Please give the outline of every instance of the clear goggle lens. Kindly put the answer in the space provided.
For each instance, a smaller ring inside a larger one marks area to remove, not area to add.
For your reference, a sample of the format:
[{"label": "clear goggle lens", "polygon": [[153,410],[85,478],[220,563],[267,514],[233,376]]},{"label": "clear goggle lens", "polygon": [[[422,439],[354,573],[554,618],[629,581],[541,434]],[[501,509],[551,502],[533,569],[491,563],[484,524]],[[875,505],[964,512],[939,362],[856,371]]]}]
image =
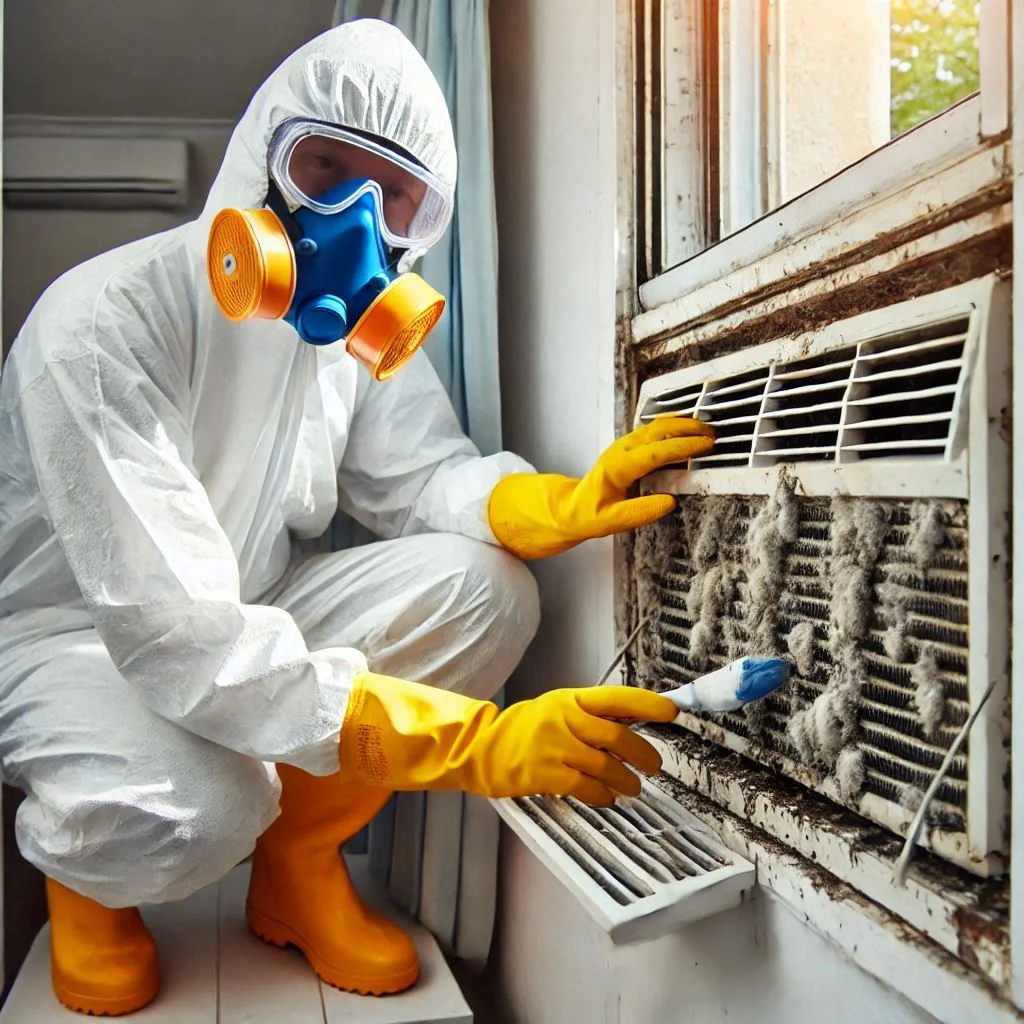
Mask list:
[{"label": "clear goggle lens", "polygon": [[[270,173],[287,202],[326,214],[337,213],[349,206],[368,190],[375,195],[383,240],[394,248],[427,249],[440,239],[450,220],[452,208],[452,191],[412,160],[363,135],[335,126],[305,122],[290,122],[278,130],[271,148]],[[342,202],[324,203],[319,198],[340,184],[354,179],[368,179],[368,185],[346,197]]]}]

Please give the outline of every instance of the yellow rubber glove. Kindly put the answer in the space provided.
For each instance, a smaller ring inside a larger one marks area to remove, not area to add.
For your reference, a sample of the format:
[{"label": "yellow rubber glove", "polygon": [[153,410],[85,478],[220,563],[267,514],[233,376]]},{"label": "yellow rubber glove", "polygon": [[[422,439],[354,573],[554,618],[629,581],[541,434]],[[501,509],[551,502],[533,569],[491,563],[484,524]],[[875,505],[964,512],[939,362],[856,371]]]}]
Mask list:
[{"label": "yellow rubber glove", "polygon": [[678,714],[673,702],[658,694],[632,687],[608,687],[556,690],[500,711],[495,704],[391,677],[362,673],[357,676],[341,732],[339,758],[342,778],[349,782],[400,790],[461,789],[491,798],[541,794],[574,796],[593,805],[610,806],[616,793],[639,794],[640,780],[623,761],[650,775],[660,769],[661,758],[653,746],[616,719],[668,722]]},{"label": "yellow rubber glove", "polygon": [[560,553],[583,541],[650,524],[673,510],[677,504],[671,495],[657,494],[627,499],[627,489],[644,476],[664,466],[709,453],[715,436],[711,425],[683,417],[661,416],[617,440],[601,455],[595,467],[581,480],[553,474],[513,474],[500,480],[489,498],[488,516],[491,529],[502,546],[522,559],[534,559]]}]

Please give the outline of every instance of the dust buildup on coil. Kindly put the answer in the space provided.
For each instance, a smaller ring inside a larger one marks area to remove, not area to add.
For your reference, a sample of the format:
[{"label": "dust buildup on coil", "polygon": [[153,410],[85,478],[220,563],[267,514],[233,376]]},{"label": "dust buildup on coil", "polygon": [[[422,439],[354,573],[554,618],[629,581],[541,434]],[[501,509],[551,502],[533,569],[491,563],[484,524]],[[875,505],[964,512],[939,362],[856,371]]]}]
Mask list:
[{"label": "dust buildup on coil", "polygon": [[813,672],[815,664],[815,633],[813,624],[809,621],[804,620],[797,623],[785,638],[788,651],[792,655],[798,672],[808,678]]},{"label": "dust buildup on coil", "polygon": [[669,572],[673,564],[673,516],[668,516],[650,525],[638,529],[635,534],[634,557],[638,601],[641,611],[655,609],[659,600],[658,589],[665,573]]},{"label": "dust buildup on coil", "polygon": [[748,570],[748,618],[751,634],[751,647],[749,653],[754,656],[769,657],[779,653],[776,632],[777,619],[783,586],[785,548],[797,540],[798,514],[795,510],[795,498],[788,480],[783,476],[774,492],[763,505],[750,527],[746,541],[746,555]]},{"label": "dust buildup on coil", "polygon": [[909,506],[909,521],[904,549],[909,559],[898,566],[890,566],[885,580],[877,585],[876,590],[881,608],[881,617],[885,628],[883,647],[886,656],[897,665],[912,661],[915,653],[910,641],[909,607],[915,592],[925,584],[939,552],[948,543],[947,516],[939,502],[932,500],[915,500]]},{"label": "dust buildup on coil", "polygon": [[914,685],[914,702],[923,731],[927,737],[933,737],[943,719],[945,708],[945,689],[939,674],[939,669],[933,648],[926,644],[921,650],[920,655],[911,672],[911,679]]},{"label": "dust buildup on coil", "polygon": [[[778,636],[778,619],[784,581],[785,557],[790,546],[798,539],[799,514],[792,483],[784,472],[774,490],[763,503],[748,529],[744,547],[744,559],[747,575],[746,600],[747,654],[756,657],[773,657],[781,654]],[[749,733],[756,739],[763,735],[770,705],[761,700],[744,706],[743,713]]]},{"label": "dust buildup on coil", "polygon": [[946,540],[945,517],[937,501],[919,500],[911,504],[911,535],[908,547],[913,557],[915,566],[922,571],[926,571],[933,561],[936,553],[944,544]]},{"label": "dust buildup on coil", "polygon": [[852,745],[844,748],[840,753],[837,760],[835,776],[842,799],[847,802],[852,802],[862,791],[865,779],[865,768],[863,751],[859,747]]},{"label": "dust buildup on coil", "polygon": [[831,501],[832,527],[827,579],[831,587],[827,646],[832,664],[824,691],[817,695],[809,706],[794,712],[788,726],[788,735],[802,761],[832,769],[836,767],[840,753],[856,736],[861,694],[867,675],[861,646],[871,624],[873,603],[872,574],[888,533],[888,522],[885,508],[873,502],[838,496]]},{"label": "dust buildup on coil", "polygon": [[908,654],[907,634],[908,622],[907,616],[909,593],[907,589],[891,578],[877,586],[876,590],[881,604],[882,619],[886,627],[883,642],[883,648],[888,658],[898,664],[906,661]]},{"label": "dust buildup on coil", "polygon": [[900,805],[906,810],[912,813],[917,811],[921,804],[924,798],[924,791],[918,787],[911,784],[906,784],[903,788],[900,798]]},{"label": "dust buildup on coil", "polygon": [[708,666],[709,659],[715,648],[723,612],[732,595],[733,583],[728,570],[719,565],[714,565],[701,577],[695,575],[687,604],[687,610],[694,624],[691,636],[690,658],[696,668],[703,669]]},{"label": "dust buildup on coil", "polygon": [[[862,794],[897,803],[910,787],[924,785],[949,743],[944,723],[962,713],[966,681],[967,506],[963,501],[802,496],[798,478],[781,476],[768,495],[684,495],[663,536],[669,550],[644,556],[645,564],[672,563],[648,592],[646,608],[659,607],[663,615],[644,638],[638,666],[640,681],[659,689],[680,684],[742,656],[782,656],[796,667],[786,686],[736,713],[693,717],[715,723],[708,738],[727,734],[730,745],[799,779],[826,786],[840,800],[874,817]],[[965,782],[951,777],[940,803],[952,827],[962,827],[966,798]]]}]

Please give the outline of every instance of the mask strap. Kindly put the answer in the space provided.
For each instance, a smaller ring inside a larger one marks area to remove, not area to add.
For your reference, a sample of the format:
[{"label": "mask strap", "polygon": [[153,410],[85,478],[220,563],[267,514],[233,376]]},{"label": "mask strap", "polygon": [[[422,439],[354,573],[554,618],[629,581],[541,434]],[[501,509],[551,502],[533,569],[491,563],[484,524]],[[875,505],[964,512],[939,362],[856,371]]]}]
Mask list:
[{"label": "mask strap", "polygon": [[276,183],[271,178],[266,201],[266,205],[280,220],[290,240],[294,246],[304,235],[302,229],[290,210]]}]

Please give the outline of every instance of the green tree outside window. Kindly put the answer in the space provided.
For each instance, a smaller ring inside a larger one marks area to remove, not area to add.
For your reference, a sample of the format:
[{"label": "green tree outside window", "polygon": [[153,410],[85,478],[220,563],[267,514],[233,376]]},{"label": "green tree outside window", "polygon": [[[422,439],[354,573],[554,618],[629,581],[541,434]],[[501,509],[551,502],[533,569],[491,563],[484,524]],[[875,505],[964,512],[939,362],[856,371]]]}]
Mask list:
[{"label": "green tree outside window", "polygon": [[891,0],[891,132],[894,137],[937,114],[979,88],[978,25],[978,3],[974,0]]}]

